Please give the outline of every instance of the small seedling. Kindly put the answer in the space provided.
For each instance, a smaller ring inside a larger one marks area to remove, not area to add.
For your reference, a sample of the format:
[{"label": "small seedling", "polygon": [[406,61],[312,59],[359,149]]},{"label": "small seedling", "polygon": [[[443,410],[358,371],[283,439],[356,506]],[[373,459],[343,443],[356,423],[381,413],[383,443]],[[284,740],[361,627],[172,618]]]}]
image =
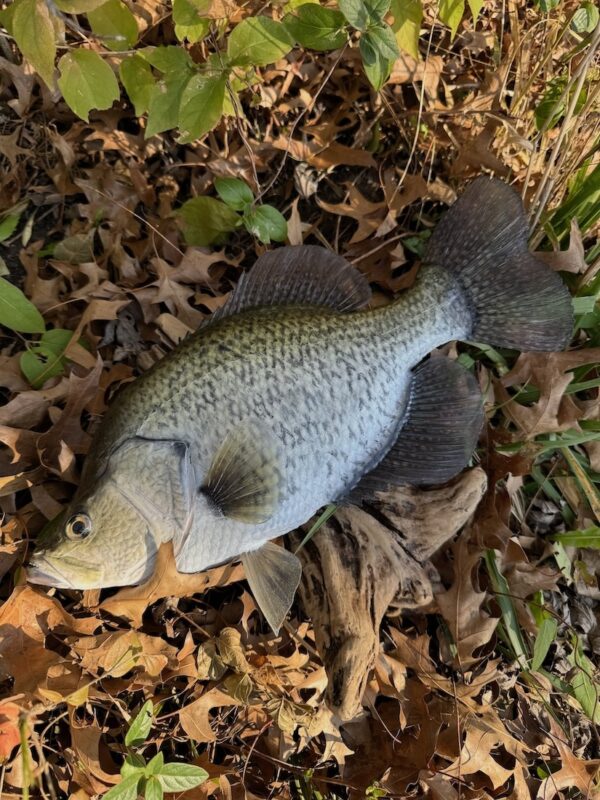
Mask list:
[{"label": "small seedling", "polygon": [[151,731],[154,713],[153,701],[148,700],[142,707],[132,722],[125,737],[125,744],[128,751],[121,769],[121,781],[104,795],[104,800],[136,800],[141,795],[147,800],[162,800],[164,792],[174,792],[181,793],[194,788],[204,782],[209,777],[205,770],[197,766],[178,762],[165,762],[162,752],[158,753],[148,762],[137,750],[143,747]]}]

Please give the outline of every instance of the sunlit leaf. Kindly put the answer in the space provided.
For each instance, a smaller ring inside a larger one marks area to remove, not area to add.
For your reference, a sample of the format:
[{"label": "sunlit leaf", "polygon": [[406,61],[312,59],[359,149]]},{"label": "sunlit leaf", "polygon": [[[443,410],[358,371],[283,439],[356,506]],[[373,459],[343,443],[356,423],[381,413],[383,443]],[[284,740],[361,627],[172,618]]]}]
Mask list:
[{"label": "sunlit leaf", "polygon": [[220,198],[231,208],[237,211],[241,211],[249,205],[253,204],[254,198],[253,193],[249,186],[242,180],[235,178],[221,178],[217,177],[214,182],[215,188]]},{"label": "sunlit leaf", "polygon": [[58,80],[58,84],[66,102],[77,115],[87,122],[90,110],[95,109],[109,109],[115,101],[119,99],[120,93],[118,83],[111,67],[94,51],[83,49],[69,51],[59,60],[59,67],[61,74]]},{"label": "sunlit leaf", "polygon": [[131,48],[138,39],[138,28],[135,16],[121,0],[108,0],[102,5],[87,14],[93,32],[103,40],[103,44],[109,49],[117,51]]},{"label": "sunlit leaf", "polygon": [[419,58],[419,42],[420,28],[423,16],[422,0],[392,0],[391,10],[394,20],[392,26],[399,48],[415,58]]},{"label": "sunlit leaf", "polygon": [[326,8],[314,3],[306,3],[297,8],[295,12],[287,15],[283,21],[285,26],[293,38],[303,47],[326,51],[342,47],[347,42],[347,35],[344,15],[337,10]]},{"label": "sunlit leaf", "polygon": [[287,54],[293,46],[294,42],[284,25],[264,16],[248,17],[235,26],[228,38],[227,54],[232,64],[242,66],[247,65],[260,66],[275,62]]},{"label": "sunlit leaf", "polygon": [[451,39],[455,37],[459,25],[463,17],[465,8],[465,0],[440,0],[439,5],[439,18],[451,29]]},{"label": "sunlit leaf", "polygon": [[262,205],[244,215],[244,225],[248,231],[259,238],[261,242],[267,244],[271,241],[284,241],[287,235],[287,222],[281,213],[276,209],[269,205]]},{"label": "sunlit leaf", "polygon": [[123,59],[120,65],[120,77],[124,87],[134,107],[136,115],[140,116],[148,110],[153,91],[156,84],[151,68],[147,61],[138,55],[134,55]]},{"label": "sunlit leaf", "polygon": [[182,92],[178,123],[181,133],[180,142],[190,142],[199,138],[215,127],[223,113],[223,107],[227,81],[227,75],[207,75],[200,73],[193,76],[189,81]]},{"label": "sunlit leaf", "polygon": [[129,747],[136,747],[144,743],[150,732],[153,720],[153,705],[152,700],[148,700],[142,707],[131,723],[125,737],[125,744]]},{"label": "sunlit leaf", "polygon": [[15,8],[12,20],[12,31],[17,44],[21,52],[43,79],[46,84],[52,88],[54,84],[54,64],[56,55],[55,30],[48,4],[37,0],[20,0]]},{"label": "sunlit leaf", "polygon": [[20,289],[5,279],[0,277],[0,324],[14,331],[25,333],[42,333],[45,329],[45,323],[37,308],[28,300]]},{"label": "sunlit leaf", "polygon": [[191,199],[184,203],[177,213],[181,220],[185,239],[188,244],[198,246],[207,246],[213,243],[219,243],[225,240],[228,234],[236,228],[242,222],[238,214],[221,201],[210,197],[201,196]]}]

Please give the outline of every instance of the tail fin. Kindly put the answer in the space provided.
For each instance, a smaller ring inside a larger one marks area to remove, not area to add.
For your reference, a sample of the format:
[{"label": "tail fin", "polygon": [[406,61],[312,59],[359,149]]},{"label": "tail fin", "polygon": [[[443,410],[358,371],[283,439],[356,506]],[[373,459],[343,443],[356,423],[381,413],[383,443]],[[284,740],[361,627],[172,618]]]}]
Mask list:
[{"label": "tail fin", "polygon": [[498,180],[482,177],[473,181],[464,193],[445,215],[435,230],[425,254],[425,263],[445,268],[455,275],[474,310],[473,338],[488,343],[522,350],[551,351],[565,349],[572,335],[573,313],[570,294],[560,278],[528,251],[528,225],[520,198],[512,188]]}]

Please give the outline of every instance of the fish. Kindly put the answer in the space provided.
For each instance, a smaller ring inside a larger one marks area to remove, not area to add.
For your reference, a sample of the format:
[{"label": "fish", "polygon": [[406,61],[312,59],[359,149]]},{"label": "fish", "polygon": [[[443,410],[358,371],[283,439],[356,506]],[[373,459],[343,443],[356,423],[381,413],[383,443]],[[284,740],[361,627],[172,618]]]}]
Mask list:
[{"label": "fish", "polygon": [[290,608],[302,573],[297,555],[271,541],[303,525],[321,508],[332,503],[363,502],[377,492],[404,483],[423,485],[445,483],[468,465],[484,423],[482,396],[475,376],[453,359],[430,353],[449,341],[478,342],[525,351],[555,351],[568,347],[573,328],[572,299],[561,278],[528,251],[528,223],[519,195],[504,182],[483,176],[474,180],[444,215],[429,239],[414,286],[385,307],[369,308],[370,288],[367,279],[341,256],[324,247],[309,245],[283,247],[264,253],[242,277],[224,305],[170,353],[116,395],[94,435],[77,490],[67,508],[43,533],[26,572],[29,582],[74,590],[139,584],[151,577],[160,545],[172,541],[176,569],[185,574],[240,558],[250,587],[268,623],[277,633]]}]

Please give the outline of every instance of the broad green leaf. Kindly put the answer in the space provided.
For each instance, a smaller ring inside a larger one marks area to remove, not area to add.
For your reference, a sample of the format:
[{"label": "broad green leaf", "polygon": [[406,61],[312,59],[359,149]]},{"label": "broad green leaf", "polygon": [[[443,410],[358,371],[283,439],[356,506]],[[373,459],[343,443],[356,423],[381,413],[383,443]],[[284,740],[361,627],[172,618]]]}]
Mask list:
[{"label": "broad green leaf", "polygon": [[151,64],[155,68],[162,72],[169,74],[180,72],[181,73],[187,72],[191,73],[194,65],[189,55],[185,49],[179,46],[171,45],[137,50],[138,54]]},{"label": "broad green leaf", "polygon": [[467,0],[473,18],[473,22],[476,23],[482,8],[484,0]]},{"label": "broad green leaf", "polygon": [[180,106],[178,123],[181,133],[180,141],[185,143],[196,140],[212,129],[219,121],[223,113],[223,107],[227,82],[227,75],[207,75],[199,73],[191,78],[182,93]]},{"label": "broad green leaf", "polygon": [[141,755],[133,753],[128,753],[125,758],[120,770],[120,774],[124,778],[130,775],[136,774],[139,776],[145,774],[146,764],[145,760]]},{"label": "broad green leaf", "polygon": [[30,384],[34,389],[40,389],[49,378],[62,374],[64,370],[66,362],[61,353],[56,352],[42,342],[35,344],[21,354],[20,361],[20,367],[24,375]]},{"label": "broad green leaf", "polygon": [[139,792],[139,786],[142,776],[138,773],[133,773],[124,778],[107,792],[102,796],[103,800],[137,800]]},{"label": "broad green leaf", "polygon": [[152,775],[147,781],[145,787],[144,796],[145,800],[162,800],[164,792],[163,787],[159,779]]},{"label": "broad green leaf", "polygon": [[40,341],[43,344],[57,355],[63,355],[73,336],[73,331],[65,329],[58,329],[54,329],[46,330],[43,334]]},{"label": "broad green leaf", "polygon": [[153,720],[153,705],[152,700],[148,700],[142,707],[132,722],[125,737],[125,745],[128,747],[137,747],[144,743],[150,732]]},{"label": "broad green leaf", "polygon": [[89,111],[93,109],[108,109],[120,96],[118,83],[111,67],[96,53],[90,50],[78,49],[69,52],[60,59],[59,66],[61,74],[58,80],[58,84],[65,100],[72,110],[86,122],[89,118]]},{"label": "broad green leaf", "polygon": [[157,776],[165,792],[183,792],[194,788],[207,780],[208,774],[205,770],[197,766],[181,763],[166,763]]},{"label": "broad green leaf", "polygon": [[265,16],[248,17],[235,26],[228,38],[227,54],[232,64],[242,66],[246,65],[261,66],[275,62],[284,56],[290,51],[294,44],[293,40],[284,25]]},{"label": "broad green leaf", "polygon": [[210,29],[211,20],[203,15],[206,5],[205,0],[196,1],[192,0],[173,0],[173,20],[175,24],[175,31],[177,38],[181,41],[186,39],[191,43],[196,42],[205,37]]},{"label": "broad green leaf", "polygon": [[584,2],[574,14],[571,21],[571,26],[575,32],[581,34],[590,33],[596,29],[600,20],[600,13],[597,5],[591,2]]},{"label": "broad green leaf", "polygon": [[26,298],[22,291],[4,278],[0,278],[0,324],[14,331],[25,333],[41,333],[45,331],[45,323],[37,308]]},{"label": "broad green leaf", "polygon": [[235,178],[223,178],[217,177],[214,181],[215,188],[220,198],[231,208],[237,211],[241,211],[249,205],[253,204],[254,198],[253,193],[249,186],[242,180]]},{"label": "broad green leaf", "polygon": [[147,765],[146,770],[146,775],[149,776],[153,775],[158,774],[164,765],[164,754],[160,750],[150,761]]},{"label": "broad green leaf", "polygon": [[546,13],[550,12],[550,11],[558,6],[561,0],[539,0],[539,5],[542,11]]},{"label": "broad green leaf", "polygon": [[551,617],[545,617],[542,621],[539,627],[538,633],[535,640],[531,665],[531,670],[538,671],[542,665],[547,655],[548,651],[556,636],[557,628],[557,622],[555,618]]},{"label": "broad green leaf", "polygon": [[155,85],[151,93],[148,110],[148,119],[145,134],[146,139],[160,132],[174,128],[178,126],[182,94],[192,74],[187,68],[185,72],[169,73]]},{"label": "broad green leaf", "polygon": [[395,60],[382,57],[379,51],[373,45],[370,39],[369,31],[360,38],[359,47],[363,62],[363,66],[368,79],[375,89],[379,91],[382,87],[389,76]]},{"label": "broad green leaf", "polygon": [[379,24],[379,23],[383,22],[385,16],[388,12],[390,10],[391,0],[365,0],[365,5],[367,9],[371,23]]},{"label": "broad green leaf", "polygon": [[152,93],[156,84],[151,68],[147,61],[136,54],[122,60],[120,67],[120,77],[124,87],[134,107],[136,116],[141,116],[148,110]]},{"label": "broad green leaf", "polygon": [[399,48],[417,59],[419,58],[419,40],[421,23],[423,18],[423,13],[422,0],[392,0],[391,11],[394,18],[392,29],[394,31]]},{"label": "broad green leaf", "polygon": [[600,723],[600,686],[595,679],[595,668],[593,664],[583,651],[581,643],[577,637],[573,637],[573,651],[568,657],[569,662],[573,665],[575,671],[570,684],[575,697],[590,720],[595,723]]},{"label": "broad green leaf", "polygon": [[387,59],[393,61],[400,55],[396,38],[390,26],[384,23],[377,25],[371,26],[363,38],[367,39],[370,45],[378,54],[383,59]]},{"label": "broad green leaf", "polygon": [[343,47],[347,40],[347,33],[345,27],[345,18],[341,12],[331,9],[322,7],[314,3],[306,3],[297,8],[295,12],[289,14],[284,18],[283,23],[293,38],[303,47],[326,51]]},{"label": "broad green leaf", "polygon": [[104,4],[87,14],[93,32],[103,40],[103,44],[110,50],[119,51],[131,48],[138,39],[138,28],[135,16],[121,0],[108,0]]},{"label": "broad green leaf", "polygon": [[245,214],[243,219],[244,225],[249,232],[254,235],[262,242],[267,244],[271,241],[275,241],[280,242],[284,241],[287,235],[287,222],[281,213],[271,205],[263,205]]},{"label": "broad green leaf", "polygon": [[40,2],[36,0],[20,0],[12,19],[12,33],[22,54],[31,64],[50,88],[54,87],[54,65],[56,54],[55,29],[49,8],[46,2]]},{"label": "broad green leaf", "polygon": [[181,219],[185,239],[188,244],[194,246],[207,246],[214,243],[220,243],[224,241],[229,233],[239,226],[241,219],[238,214],[221,201],[211,197],[201,196],[189,200],[178,210],[177,214]]},{"label": "broad green leaf", "polygon": [[56,6],[62,11],[75,14],[86,13],[95,9],[104,4],[107,0],[54,0]]},{"label": "broad green leaf", "polygon": [[443,23],[447,25],[451,31],[451,38],[454,39],[464,13],[465,5],[465,0],[439,0],[439,17]]},{"label": "broad green leaf", "polygon": [[6,240],[13,234],[17,227],[20,219],[20,214],[9,214],[0,221],[0,243]]},{"label": "broad green leaf", "polygon": [[369,10],[363,0],[339,0],[339,8],[348,22],[354,27],[361,31],[366,31],[370,20]]}]

